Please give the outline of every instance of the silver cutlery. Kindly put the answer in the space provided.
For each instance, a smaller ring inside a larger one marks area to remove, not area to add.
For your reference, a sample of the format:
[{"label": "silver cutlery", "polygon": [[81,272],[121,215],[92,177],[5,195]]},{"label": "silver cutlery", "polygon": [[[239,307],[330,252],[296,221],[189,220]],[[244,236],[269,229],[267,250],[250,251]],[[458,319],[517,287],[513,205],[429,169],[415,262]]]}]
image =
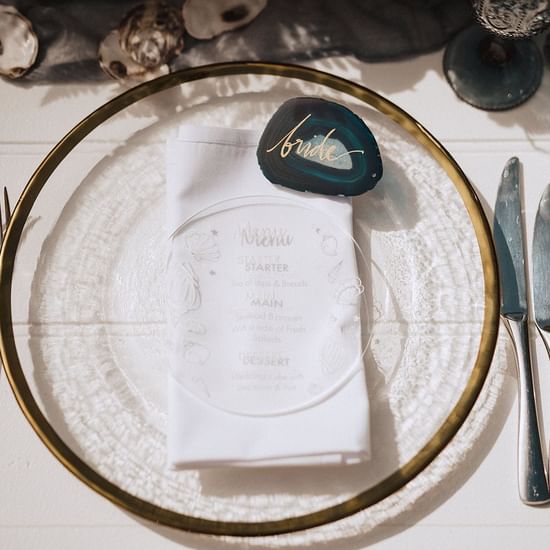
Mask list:
[{"label": "silver cutlery", "polygon": [[[3,192],[3,198],[4,206],[3,208],[4,212],[2,212],[2,208],[0,204],[0,248],[4,238],[5,229],[8,223],[11,216],[11,210],[8,193],[6,187],[4,187]],[[0,374],[2,369],[0,367]]]},{"label": "silver cutlery", "polygon": [[532,258],[533,266],[533,290],[535,321],[537,327],[540,335],[544,342],[547,350],[550,356],[550,184],[544,191],[540,201],[535,221]]},{"label": "silver cutlery", "polygon": [[498,262],[501,288],[501,316],[512,339],[515,353],[518,377],[518,482],[520,499],[526,504],[537,505],[550,501],[550,494],[547,482],[542,450],[529,341],[529,314],[526,275],[523,218],[521,201],[519,160],[514,156],[507,163],[502,174],[495,207],[494,236]]},{"label": "silver cutlery", "polygon": [[[11,216],[11,211],[8,193],[5,186],[3,190],[4,210],[4,214],[2,214],[2,209],[0,206],[0,245],[3,241],[5,229],[7,225]],[[5,216],[5,220],[3,219]]]},{"label": "silver cutlery", "polygon": [[532,259],[533,267],[533,303],[535,322],[539,333],[545,345],[547,352],[550,358],[550,185],[548,185],[541,196],[535,220],[535,224],[533,238]]}]

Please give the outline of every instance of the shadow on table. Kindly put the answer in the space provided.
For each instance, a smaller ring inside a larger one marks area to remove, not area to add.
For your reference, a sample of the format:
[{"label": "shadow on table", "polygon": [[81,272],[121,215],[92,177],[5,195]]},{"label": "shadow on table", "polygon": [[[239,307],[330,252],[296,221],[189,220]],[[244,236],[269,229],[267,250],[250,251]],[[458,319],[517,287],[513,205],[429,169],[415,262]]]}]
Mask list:
[{"label": "shadow on table", "polygon": [[[307,65],[312,65],[321,71],[340,76],[379,92],[384,95],[390,95],[394,93],[409,90],[413,90],[415,85],[425,77],[426,73],[436,70],[441,71],[441,57],[439,52],[415,57],[414,60],[388,61],[384,63],[372,63],[366,64],[351,56],[336,56],[314,61],[308,61]],[[47,89],[42,100],[42,106],[64,101],[68,98],[73,98],[93,92],[95,87],[101,87],[110,86],[111,97],[115,97],[123,93],[127,89],[114,82],[103,82],[99,83],[88,83],[85,88],[81,86],[52,86]],[[141,116],[152,114],[152,102],[147,99],[147,106],[137,113]],[[164,100],[156,102],[156,109],[163,111],[171,104]],[[253,75],[242,75],[240,80],[246,84],[255,80]],[[186,89],[194,89],[194,84],[186,84]],[[136,114],[135,109],[130,109],[127,114]],[[25,82],[22,86],[29,87]],[[209,100],[216,99],[210,96]],[[142,106],[146,103],[141,101]]]},{"label": "shadow on table", "polygon": [[525,138],[531,142],[539,138],[548,136],[550,125],[550,113],[548,106],[550,103],[550,75],[548,70],[550,66],[546,64],[545,71],[541,85],[533,97],[529,99],[526,103],[516,108],[506,111],[488,113],[489,118],[501,126],[507,127],[520,126],[525,132]]}]

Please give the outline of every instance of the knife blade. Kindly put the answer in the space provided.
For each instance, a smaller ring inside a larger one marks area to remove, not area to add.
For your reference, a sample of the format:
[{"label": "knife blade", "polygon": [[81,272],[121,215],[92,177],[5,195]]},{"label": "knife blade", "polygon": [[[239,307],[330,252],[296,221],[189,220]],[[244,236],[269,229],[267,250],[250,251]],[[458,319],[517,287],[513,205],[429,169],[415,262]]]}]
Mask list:
[{"label": "knife blade", "polygon": [[535,320],[538,328],[545,333],[550,330],[550,185],[548,185],[542,195],[540,201],[536,216],[533,239],[533,250],[532,254],[533,266],[533,289]]},{"label": "knife blade", "polygon": [[520,165],[517,157],[512,157],[506,164],[502,174],[495,207],[494,236],[501,288],[501,316],[512,339],[516,361],[518,377],[518,487],[521,500],[527,504],[536,505],[550,501],[550,494],[547,483],[542,451],[528,331],[528,302],[526,278],[523,215],[521,205],[520,174]]}]

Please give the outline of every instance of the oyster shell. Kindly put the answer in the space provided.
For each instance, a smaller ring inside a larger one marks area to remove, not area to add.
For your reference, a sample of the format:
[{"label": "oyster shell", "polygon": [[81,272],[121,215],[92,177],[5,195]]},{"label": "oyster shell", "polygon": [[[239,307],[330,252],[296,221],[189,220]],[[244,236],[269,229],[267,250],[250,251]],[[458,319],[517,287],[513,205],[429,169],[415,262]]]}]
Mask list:
[{"label": "oyster shell", "polygon": [[245,25],[252,21],[267,6],[267,0],[187,0],[183,6],[182,11],[185,28],[190,35],[198,39],[209,39],[222,33]]},{"label": "oyster shell", "polygon": [[100,45],[98,54],[100,67],[112,78],[115,79],[128,86],[132,86],[169,73],[170,71],[168,65],[164,64],[153,69],[149,69],[135,62],[120,46],[120,36],[118,30],[112,30],[104,39]]},{"label": "oyster shell", "polygon": [[20,14],[14,7],[5,5],[0,5],[0,74],[14,79],[22,76],[35,63],[38,51],[38,40],[30,21]]},{"label": "oyster shell", "polygon": [[137,63],[149,69],[162,65],[181,52],[184,46],[183,35],[183,22],[179,10],[163,2],[149,1],[131,10],[119,25],[120,41],[122,49]]}]

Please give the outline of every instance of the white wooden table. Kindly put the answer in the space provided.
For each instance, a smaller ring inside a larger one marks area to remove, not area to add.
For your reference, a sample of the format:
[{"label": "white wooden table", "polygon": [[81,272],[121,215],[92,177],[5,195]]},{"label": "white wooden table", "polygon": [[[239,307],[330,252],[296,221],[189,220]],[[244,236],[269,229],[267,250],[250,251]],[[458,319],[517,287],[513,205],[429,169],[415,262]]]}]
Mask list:
[{"label": "white wooden table", "polygon": [[[0,376],[0,549],[183,548],[224,548],[223,542],[157,527],[130,516],[90,490],[65,470],[40,442],[19,410],[3,372]],[[370,65],[347,58],[318,61],[315,66],[361,83],[381,93],[405,109],[427,127],[455,156],[477,189],[489,213],[494,201],[502,167],[509,156],[518,155],[524,166],[527,230],[531,234],[540,193],[550,180],[550,70],[537,95],[525,105],[506,113],[488,113],[477,110],[458,100],[447,84],[441,70],[442,51],[405,62]],[[468,460],[435,491],[435,496],[367,536],[338,544],[330,543],[331,548],[362,548],[370,545],[382,549],[412,549],[443,548],[450,550],[497,548],[507,550],[548,548],[550,543],[550,508],[529,508],[519,502],[516,487],[516,424],[515,373],[511,367],[506,377],[506,387],[484,436],[473,448]],[[0,185],[7,185],[13,199],[17,196],[41,158],[75,123],[121,90],[117,84],[21,87],[0,81]],[[538,343],[539,366],[548,438],[550,434],[550,361],[546,359],[542,346]]]}]

